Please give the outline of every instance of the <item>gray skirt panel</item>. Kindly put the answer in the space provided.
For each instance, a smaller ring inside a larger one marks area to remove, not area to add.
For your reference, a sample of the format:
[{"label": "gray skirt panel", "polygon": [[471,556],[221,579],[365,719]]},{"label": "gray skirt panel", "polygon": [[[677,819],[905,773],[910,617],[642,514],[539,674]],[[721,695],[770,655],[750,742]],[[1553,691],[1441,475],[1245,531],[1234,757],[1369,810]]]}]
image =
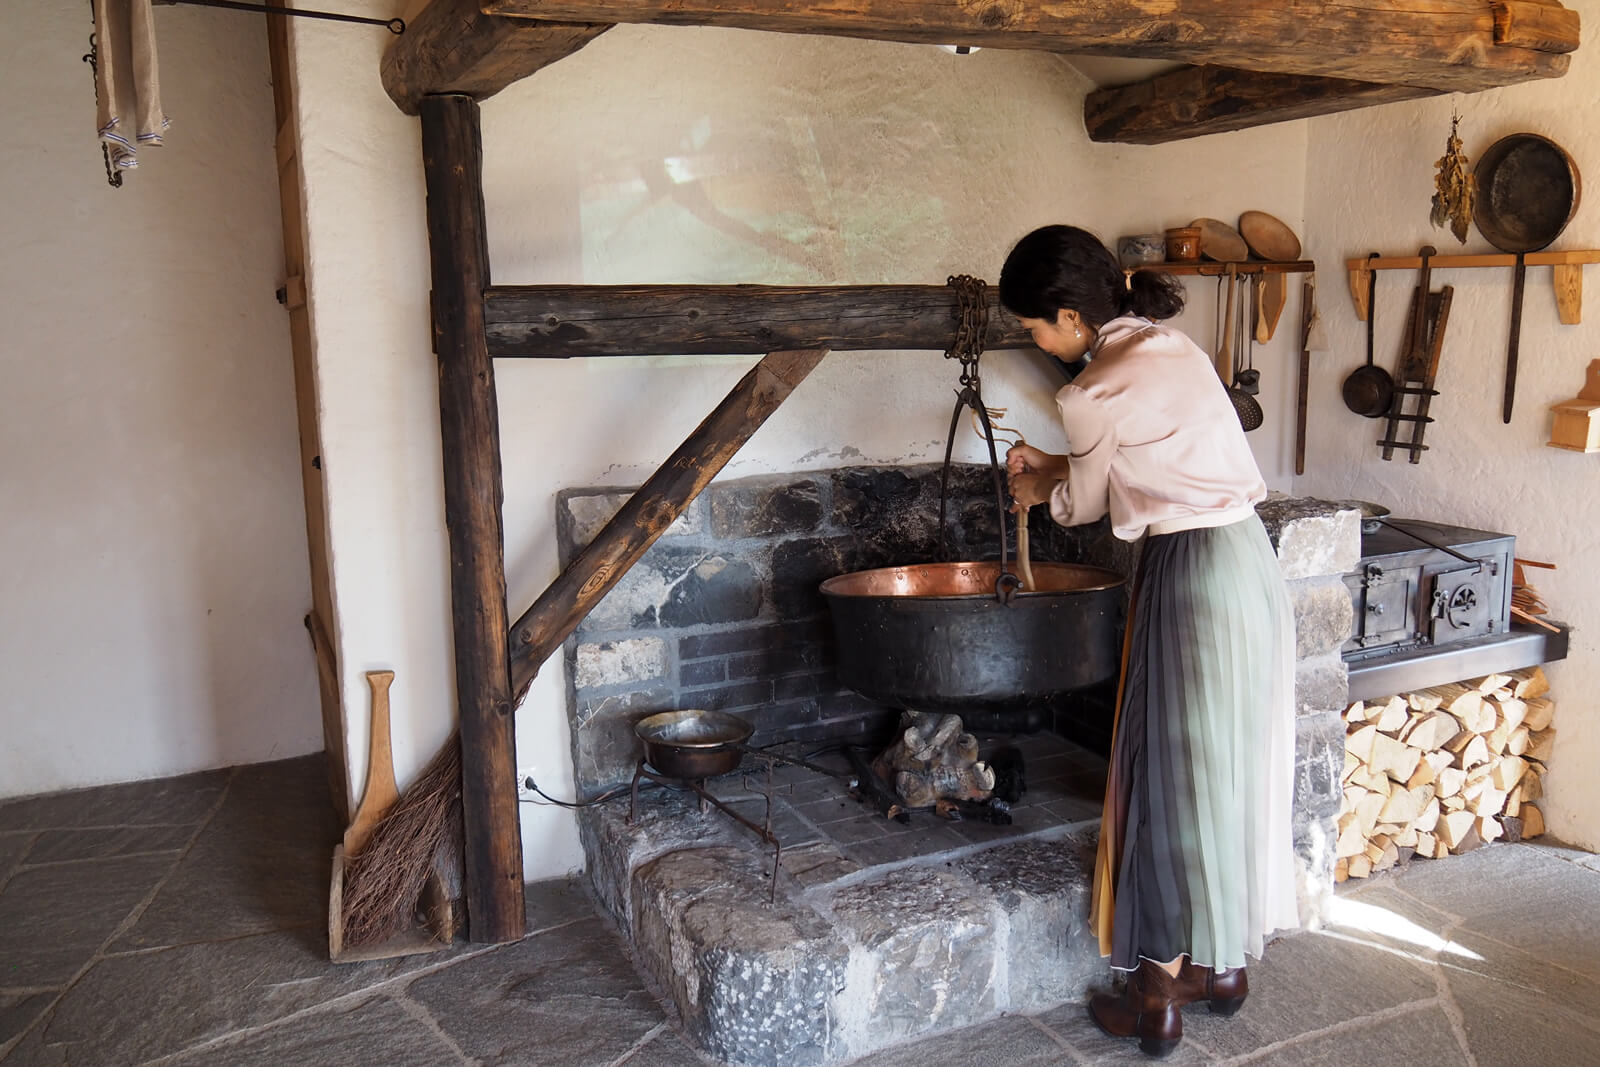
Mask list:
[{"label": "gray skirt panel", "polygon": [[1182,531],[1146,539],[1135,587],[1126,670],[1113,750],[1111,779],[1126,789],[1113,923],[1112,966],[1131,970],[1141,957],[1165,962],[1187,953],[1198,965],[1243,967],[1247,953],[1259,956],[1266,932],[1294,921],[1288,785],[1292,771],[1292,617],[1275,555],[1258,518],[1226,526]]}]

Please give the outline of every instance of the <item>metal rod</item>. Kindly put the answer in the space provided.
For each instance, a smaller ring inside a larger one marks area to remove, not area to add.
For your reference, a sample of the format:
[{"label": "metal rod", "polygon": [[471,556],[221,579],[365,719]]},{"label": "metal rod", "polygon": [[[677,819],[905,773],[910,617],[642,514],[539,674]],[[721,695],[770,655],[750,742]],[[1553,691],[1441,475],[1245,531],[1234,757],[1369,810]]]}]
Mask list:
[{"label": "metal rod", "polygon": [[290,16],[385,26],[396,36],[405,32],[405,21],[399,18],[387,19],[368,17],[242,2],[238,0],[157,0],[161,3],[213,7],[262,13],[270,15]]}]

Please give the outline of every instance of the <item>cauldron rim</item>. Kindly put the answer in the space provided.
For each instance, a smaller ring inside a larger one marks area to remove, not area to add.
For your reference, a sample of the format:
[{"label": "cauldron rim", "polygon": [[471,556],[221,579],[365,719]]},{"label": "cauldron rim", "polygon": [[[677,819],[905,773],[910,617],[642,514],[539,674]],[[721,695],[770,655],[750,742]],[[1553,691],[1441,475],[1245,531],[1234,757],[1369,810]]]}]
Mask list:
[{"label": "cauldron rim", "polygon": [[[904,564],[849,572],[826,579],[820,585],[820,591],[825,597],[847,599],[876,599],[932,601],[963,601],[995,598],[994,584],[1000,573],[1000,562],[992,560]],[[1126,584],[1126,578],[1116,571],[1088,564],[1045,562],[1034,562],[1031,568],[1037,584],[1050,586],[1050,578],[1076,577],[1093,579],[1085,582],[1066,584],[1061,588],[1043,588],[1028,592],[1017,590],[1015,598],[1038,598],[1083,594],[1116,588]],[[917,593],[882,590],[881,585],[908,584],[893,576],[921,571],[926,581],[928,575],[942,575],[963,570],[975,572],[972,592]]]}]

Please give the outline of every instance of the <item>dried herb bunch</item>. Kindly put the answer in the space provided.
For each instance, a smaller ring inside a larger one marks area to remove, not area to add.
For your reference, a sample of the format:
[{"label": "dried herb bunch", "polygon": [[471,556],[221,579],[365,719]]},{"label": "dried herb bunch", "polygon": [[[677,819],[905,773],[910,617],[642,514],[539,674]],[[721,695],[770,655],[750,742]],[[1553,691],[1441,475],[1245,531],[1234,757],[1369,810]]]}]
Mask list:
[{"label": "dried herb bunch", "polygon": [[1434,227],[1442,227],[1448,220],[1452,233],[1459,243],[1465,243],[1468,227],[1473,215],[1476,192],[1474,176],[1467,166],[1468,161],[1462,150],[1462,143],[1458,135],[1460,116],[1454,116],[1445,154],[1436,163],[1436,190],[1432,198],[1431,222]]}]

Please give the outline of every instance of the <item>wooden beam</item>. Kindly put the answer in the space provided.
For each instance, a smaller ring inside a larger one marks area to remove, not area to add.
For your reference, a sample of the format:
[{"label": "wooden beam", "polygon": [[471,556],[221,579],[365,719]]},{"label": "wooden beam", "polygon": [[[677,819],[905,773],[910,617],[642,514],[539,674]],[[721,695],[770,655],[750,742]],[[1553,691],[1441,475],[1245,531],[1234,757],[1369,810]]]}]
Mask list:
[{"label": "wooden beam", "polygon": [[471,940],[492,943],[514,941],[525,934],[522,856],[515,760],[514,724],[505,641],[506,610],[501,505],[503,496],[493,367],[484,342],[481,294],[490,280],[481,179],[481,139],[478,105],[466,95],[425,96],[420,107],[432,284],[434,347],[438,358],[445,515],[449,538],[456,687],[461,741],[466,903]]},{"label": "wooden beam", "polygon": [[1141,83],[1092,91],[1085,99],[1085,125],[1092,141],[1155,144],[1434,95],[1435,89],[1398,84],[1381,84],[1322,77],[1265,73],[1202,65],[1174,71]]},{"label": "wooden beam", "polygon": [[564,640],[824,357],[826,348],[774,352],[764,357],[634,495],[512,627],[509,636],[512,685],[519,701],[544,661]]},{"label": "wooden beam", "polygon": [[[1484,0],[1363,0],[1335,5],[1316,0],[1058,0],[1034,3],[1007,0],[484,0],[484,10],[495,14],[562,21],[709,25],[920,43],[950,44],[1162,59],[1280,73],[1302,74],[1470,92],[1530,79],[1559,76],[1567,70],[1568,57],[1540,49],[1496,44],[1494,20]],[[1576,46],[1576,35],[1555,44]]]},{"label": "wooden beam", "polygon": [[386,91],[405,114],[416,114],[422,97],[431,93],[461,93],[481,101],[509,85],[574,52],[610,27],[610,23],[569,24],[511,19],[481,12],[476,0],[432,0],[407,25],[405,33],[392,42],[381,63],[381,78]]},{"label": "wooden beam", "polygon": [[[960,320],[957,294],[949,285],[890,285],[786,287],[751,285],[561,286],[495,286],[484,293],[485,326],[490,354],[497,357],[631,356],[657,354],[749,354],[773,350],[824,347],[834,350],[949,349]],[[995,288],[988,288],[990,309],[986,348],[1032,348],[1031,336],[1013,316],[998,305]]]},{"label": "wooden beam", "polygon": [[1551,0],[1496,0],[1490,4],[1494,27],[1494,37],[1496,45],[1528,48],[1552,52],[1570,52],[1577,49],[1581,22],[1577,12],[1566,9]]}]

